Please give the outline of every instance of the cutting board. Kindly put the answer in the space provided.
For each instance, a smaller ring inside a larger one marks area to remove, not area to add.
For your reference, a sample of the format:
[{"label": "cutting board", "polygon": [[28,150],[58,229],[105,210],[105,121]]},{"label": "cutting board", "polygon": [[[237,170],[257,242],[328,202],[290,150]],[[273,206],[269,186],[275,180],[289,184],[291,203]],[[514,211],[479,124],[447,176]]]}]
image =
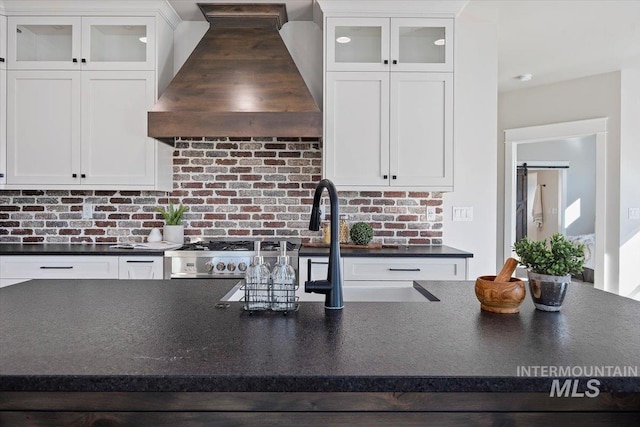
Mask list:
[{"label": "cutting board", "polygon": [[[342,248],[368,249],[379,249],[386,248],[397,249],[399,245],[384,245],[380,243],[371,243],[367,245],[359,245],[351,243],[341,243],[340,246]],[[319,242],[311,242],[309,243],[304,243],[303,246],[310,247],[327,248],[331,245],[325,243]]]}]

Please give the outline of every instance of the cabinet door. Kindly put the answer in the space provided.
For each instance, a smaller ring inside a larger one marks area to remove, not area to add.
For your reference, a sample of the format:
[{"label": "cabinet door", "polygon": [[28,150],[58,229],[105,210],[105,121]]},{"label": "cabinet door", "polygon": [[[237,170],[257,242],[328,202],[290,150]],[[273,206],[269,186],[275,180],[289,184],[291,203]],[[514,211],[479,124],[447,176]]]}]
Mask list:
[{"label": "cabinet door", "polygon": [[82,71],[82,163],[83,185],[99,185],[103,184],[116,185],[123,190],[129,186],[154,185],[155,144],[153,140],[147,137],[147,112],[153,104],[155,98],[154,81],[154,72],[147,71]]},{"label": "cabinet door", "polygon": [[391,186],[437,187],[440,191],[451,190],[453,185],[453,75],[449,73],[391,73],[390,160]]},{"label": "cabinet door", "polygon": [[163,279],[163,257],[159,256],[121,256],[119,259],[119,279],[133,279],[137,280],[152,279]]},{"label": "cabinet door", "polygon": [[382,71],[389,70],[389,18],[327,18],[327,24],[326,55],[327,53],[326,67],[327,71]]},{"label": "cabinet door", "polygon": [[75,71],[14,71],[8,70],[7,112],[7,184],[40,184],[42,189],[49,185],[80,184],[80,73]]},{"label": "cabinet door", "polygon": [[331,180],[337,185],[347,186],[378,185],[388,185],[389,165],[389,73],[383,72],[331,72],[326,75],[325,108],[325,140],[324,167],[325,177]]},{"label": "cabinet door", "polygon": [[83,17],[82,22],[82,70],[155,70],[155,20],[151,17]]},{"label": "cabinet door", "polygon": [[7,19],[5,15],[0,15],[0,70],[6,69],[7,59]]},{"label": "cabinet door", "polygon": [[6,70],[0,68],[0,185],[6,184],[7,168],[7,162],[6,137],[7,133],[6,129]]},{"label": "cabinet door", "polygon": [[21,16],[8,18],[8,69],[56,69],[63,70],[80,69],[80,28],[81,19],[77,17],[34,17]]},{"label": "cabinet door", "polygon": [[391,18],[391,71],[416,71],[453,72],[453,19],[405,18]]}]

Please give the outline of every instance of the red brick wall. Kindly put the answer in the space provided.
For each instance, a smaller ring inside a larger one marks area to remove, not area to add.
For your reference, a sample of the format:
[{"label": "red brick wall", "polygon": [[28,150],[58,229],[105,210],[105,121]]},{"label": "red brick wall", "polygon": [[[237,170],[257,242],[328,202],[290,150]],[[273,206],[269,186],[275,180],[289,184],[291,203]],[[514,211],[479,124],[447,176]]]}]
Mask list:
[{"label": "red brick wall", "polygon": [[[0,242],[93,242],[98,243],[143,242],[152,227],[161,227],[165,223],[155,209],[160,206],[181,202],[189,208],[184,217],[185,235],[192,239],[226,236],[240,237],[299,236],[306,240],[321,240],[321,232],[308,232],[308,220],[315,187],[322,175],[322,150],[319,141],[293,138],[207,138],[203,139],[177,140],[174,156],[174,189],[171,193],[142,191],[16,190],[0,190]],[[339,191],[341,213],[347,214],[350,222],[367,221],[374,226],[374,239],[389,244],[442,244],[442,193],[398,191]],[[437,205],[437,222],[426,222],[426,205]],[[93,219],[82,219],[82,203],[93,203],[94,211]]]}]

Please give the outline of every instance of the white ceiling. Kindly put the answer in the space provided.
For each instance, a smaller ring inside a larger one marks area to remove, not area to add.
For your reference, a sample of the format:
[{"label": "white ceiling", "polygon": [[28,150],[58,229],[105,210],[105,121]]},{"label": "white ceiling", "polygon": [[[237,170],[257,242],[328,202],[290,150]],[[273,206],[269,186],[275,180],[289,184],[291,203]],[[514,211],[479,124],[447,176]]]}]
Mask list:
[{"label": "white ceiling", "polygon": [[[640,67],[640,0],[471,0],[462,13],[479,19],[495,21],[498,25],[499,47],[499,90],[505,91],[545,84],[618,70],[624,67],[635,66]],[[312,0],[285,0],[290,20],[312,20]],[[168,0],[184,20],[204,20],[194,0]],[[282,0],[227,0],[228,3],[253,2],[282,2]],[[533,80],[526,82],[519,81],[514,77],[526,73],[533,73]],[[202,4],[216,1],[201,0]]]}]

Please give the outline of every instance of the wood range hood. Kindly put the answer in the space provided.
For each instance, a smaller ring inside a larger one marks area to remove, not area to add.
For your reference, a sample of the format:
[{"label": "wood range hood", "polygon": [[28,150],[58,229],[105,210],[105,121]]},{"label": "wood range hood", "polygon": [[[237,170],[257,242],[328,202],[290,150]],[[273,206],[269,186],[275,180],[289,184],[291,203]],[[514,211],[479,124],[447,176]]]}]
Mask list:
[{"label": "wood range hood", "polygon": [[148,114],[148,136],[173,144],[174,137],[322,137],[322,116],[278,31],[287,20],[286,4],[197,4],[211,25],[209,29],[178,73]]}]

